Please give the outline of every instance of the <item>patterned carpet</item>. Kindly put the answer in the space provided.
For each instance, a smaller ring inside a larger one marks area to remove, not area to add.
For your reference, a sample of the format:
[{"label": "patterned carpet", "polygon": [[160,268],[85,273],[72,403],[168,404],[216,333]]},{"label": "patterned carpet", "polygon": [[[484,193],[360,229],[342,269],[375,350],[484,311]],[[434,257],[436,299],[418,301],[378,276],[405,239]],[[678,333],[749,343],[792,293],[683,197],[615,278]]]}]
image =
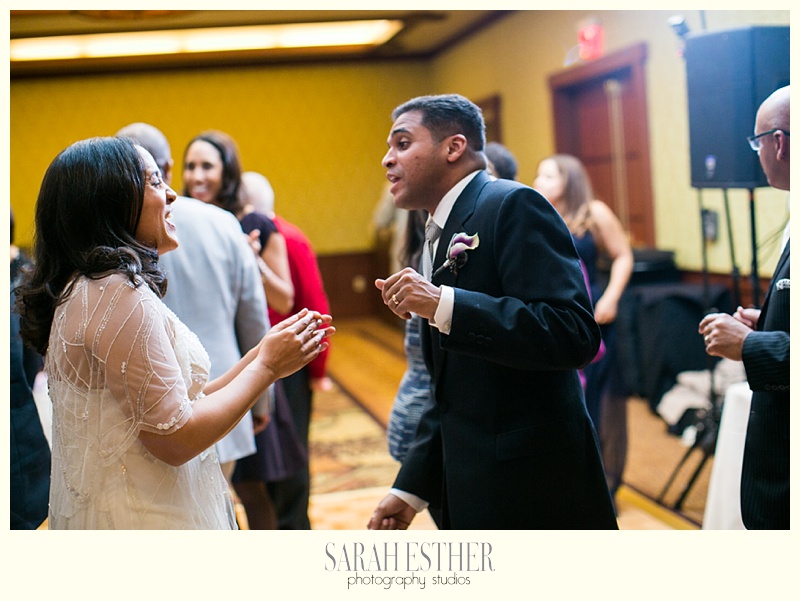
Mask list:
[{"label": "patterned carpet", "polygon": [[312,494],[324,494],[390,485],[399,466],[388,453],[385,435],[382,427],[347,395],[339,386],[335,386],[333,391],[316,395],[310,431],[310,469],[312,477]]},{"label": "patterned carpet", "polygon": [[[316,394],[309,435],[310,447],[311,497],[309,511],[312,528],[316,530],[339,530],[364,529],[377,504],[387,494],[400,465],[389,455],[384,427],[361,407],[336,384],[332,391]],[[426,512],[422,512],[412,523],[411,529],[436,529]]]},{"label": "patterned carpet", "polygon": [[686,454],[689,447],[682,439],[668,432],[667,427],[661,418],[652,413],[646,400],[631,396],[627,405],[629,446],[623,480],[628,486],[650,499],[656,501],[666,509],[675,512],[699,527],[702,523],[713,459],[708,459],[691,487],[679,511],[673,509],[676,502],[686,487],[700,463],[702,455],[699,449],[692,452],[678,471],[662,500],[661,496],[673,472]]},{"label": "patterned carpet", "polygon": [[[386,494],[397,472],[398,464],[388,454],[384,427],[337,384],[333,390],[316,395],[310,433],[310,466],[312,478],[310,512],[312,528],[326,530],[363,529],[376,505]],[[646,409],[644,401],[631,399],[629,410],[632,431],[632,455],[626,473],[627,486],[623,486],[617,496],[620,529],[628,530],[696,529],[702,517],[706,489],[699,480],[688,498],[682,514],[654,502],[673,467],[672,458],[682,456],[684,448],[676,438],[666,433],[662,423]],[[435,529],[427,513],[422,512],[411,525],[415,529]],[[675,487],[680,491],[682,480],[676,479]]]}]

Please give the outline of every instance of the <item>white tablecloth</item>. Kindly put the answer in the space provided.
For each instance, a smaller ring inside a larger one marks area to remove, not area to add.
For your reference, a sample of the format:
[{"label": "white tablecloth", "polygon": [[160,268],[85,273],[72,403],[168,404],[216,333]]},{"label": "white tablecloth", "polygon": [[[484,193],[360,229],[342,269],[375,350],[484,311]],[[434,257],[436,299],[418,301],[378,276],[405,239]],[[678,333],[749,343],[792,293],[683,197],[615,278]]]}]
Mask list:
[{"label": "white tablecloth", "polygon": [[727,530],[744,529],[741,515],[740,496],[740,485],[744,447],[752,393],[746,381],[729,385],[724,397],[716,449],[714,457],[702,527],[705,530]]}]

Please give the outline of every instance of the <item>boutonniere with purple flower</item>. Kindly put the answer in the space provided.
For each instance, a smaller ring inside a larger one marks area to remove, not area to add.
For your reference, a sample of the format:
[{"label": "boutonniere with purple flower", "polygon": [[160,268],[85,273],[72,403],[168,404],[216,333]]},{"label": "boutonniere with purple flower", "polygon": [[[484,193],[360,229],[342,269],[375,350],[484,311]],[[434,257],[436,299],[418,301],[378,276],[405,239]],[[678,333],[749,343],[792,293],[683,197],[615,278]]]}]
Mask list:
[{"label": "boutonniere with purple flower", "polygon": [[459,269],[463,267],[466,263],[468,258],[467,251],[476,249],[479,245],[479,238],[478,233],[471,235],[462,232],[453,235],[449,245],[445,262],[435,271],[432,277],[436,276],[448,267],[452,274],[457,275]]}]

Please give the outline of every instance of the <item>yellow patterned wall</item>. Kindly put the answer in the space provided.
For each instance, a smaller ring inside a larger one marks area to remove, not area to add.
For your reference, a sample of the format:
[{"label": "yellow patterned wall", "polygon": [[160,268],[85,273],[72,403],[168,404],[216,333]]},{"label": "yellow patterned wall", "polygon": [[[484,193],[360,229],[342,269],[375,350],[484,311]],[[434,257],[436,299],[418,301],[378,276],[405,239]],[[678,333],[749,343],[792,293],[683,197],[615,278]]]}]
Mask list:
[{"label": "yellow patterned wall", "polygon": [[395,63],[268,67],[249,67],[16,80],[11,83],[11,203],[16,215],[18,244],[28,245],[32,238],[33,208],[44,171],[59,151],[74,141],[95,135],[112,135],[121,127],[133,121],[147,121],[162,130],[170,141],[177,168],[172,185],[180,192],[180,163],[187,141],[207,127],[226,131],[237,141],[245,170],[258,170],[268,176],[276,192],[276,211],[305,230],[321,255],[371,249],[370,219],[385,180],[380,161],[385,152],[392,108],[411,96],[429,92],[426,64],[417,62]]},{"label": "yellow patterned wall", "polygon": [[[268,66],[11,81],[11,201],[17,217],[20,244],[30,243],[33,206],[44,169],[57,152],[72,141],[92,135],[109,135],[128,122],[142,120],[155,124],[168,135],[178,164],[186,142],[204,128],[224,129],[238,141],[245,168],[264,172],[275,186],[277,211],[306,230],[320,254],[356,252],[371,248],[370,219],[384,181],[379,162],[384,152],[391,108],[414,94],[459,92],[475,100],[500,95],[504,141],[520,162],[520,181],[531,184],[539,160],[554,150],[548,76],[564,68],[564,59],[576,42],[578,26],[589,18],[597,18],[604,27],[606,53],[645,41],[649,49],[646,65],[656,237],[658,247],[675,251],[679,268],[701,269],[701,248],[697,193],[690,186],[687,102],[684,63],[677,53],[677,40],[666,20],[675,13],[682,12],[693,31],[701,30],[699,11],[576,11],[522,11],[505,18],[434,60],[383,63]],[[785,193],[760,188],[756,193],[758,238],[763,242],[789,218]],[[749,25],[788,25],[789,11],[706,11],[707,28],[712,30]],[[744,273],[750,273],[749,208],[745,191],[731,190],[730,201],[737,259]],[[707,247],[711,272],[729,273],[731,265],[721,192],[706,191],[703,202],[720,214],[720,238]],[[763,247],[759,257],[761,274],[769,275],[778,257],[778,244]]]}]

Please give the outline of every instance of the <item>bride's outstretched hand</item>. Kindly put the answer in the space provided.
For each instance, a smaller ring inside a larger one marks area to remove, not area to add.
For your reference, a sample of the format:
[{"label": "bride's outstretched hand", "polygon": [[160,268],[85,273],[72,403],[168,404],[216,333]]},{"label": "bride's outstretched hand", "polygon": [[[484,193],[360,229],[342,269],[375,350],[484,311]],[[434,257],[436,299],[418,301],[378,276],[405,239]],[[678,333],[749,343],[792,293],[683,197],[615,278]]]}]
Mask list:
[{"label": "bride's outstretched hand", "polygon": [[330,325],[332,321],[331,316],[304,309],[272,327],[261,341],[258,355],[258,359],[266,369],[271,370],[277,378],[284,378],[302,368],[329,346],[325,339],[335,333],[335,328]]}]

